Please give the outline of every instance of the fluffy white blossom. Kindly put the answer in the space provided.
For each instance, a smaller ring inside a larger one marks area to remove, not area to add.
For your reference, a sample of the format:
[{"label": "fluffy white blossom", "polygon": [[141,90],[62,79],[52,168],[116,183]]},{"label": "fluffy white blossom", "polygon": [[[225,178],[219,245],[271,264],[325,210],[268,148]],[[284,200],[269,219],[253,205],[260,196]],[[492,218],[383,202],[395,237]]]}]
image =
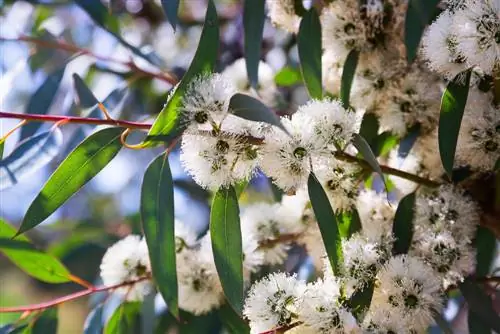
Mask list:
[{"label": "fluffy white blossom", "polygon": [[369,333],[387,333],[408,334],[412,334],[411,328],[407,327],[403,316],[399,310],[380,308],[374,307],[368,311],[363,321],[363,328]]},{"label": "fluffy white blossom", "polygon": [[444,11],[438,18],[426,31],[422,39],[422,55],[427,61],[430,69],[442,75],[448,79],[452,79],[458,74],[466,69],[463,57],[457,48],[458,42],[455,28],[453,24],[453,14],[448,11]]},{"label": "fluffy white blossom", "polygon": [[198,236],[195,230],[189,225],[181,221],[176,219],[175,222],[175,232],[176,252],[180,252],[186,249],[192,248],[196,246],[198,242],[197,241]]},{"label": "fluffy white blossom", "polygon": [[[102,259],[100,267],[100,275],[105,286],[112,286],[127,282],[135,281],[141,278],[151,275],[151,269],[148,251],[146,243],[144,239],[137,235],[129,235],[108,248]],[[117,293],[125,296],[127,300],[141,300],[147,295],[153,291],[154,287],[150,279],[145,279],[136,283],[113,290]]]},{"label": "fluffy white blossom", "polygon": [[288,325],[297,320],[297,307],[306,285],[302,282],[297,280],[295,276],[290,276],[284,273],[273,273],[254,284],[251,288],[245,302],[243,313],[250,322],[251,333],[259,333],[267,331],[280,326]]},{"label": "fluffy white blossom", "polygon": [[414,222],[415,226],[415,233],[418,235],[423,235],[427,233],[438,233],[444,231],[449,231],[456,240],[461,240],[464,242],[470,242],[473,238],[479,219],[478,209],[475,203],[465,196],[462,191],[452,186],[445,185],[430,194],[418,196],[416,201]]},{"label": "fluffy white blossom", "polygon": [[433,311],[442,307],[441,286],[441,280],[436,276],[431,268],[416,258],[409,256],[403,255],[392,258],[380,271],[377,276],[377,286],[374,292],[371,306],[372,310],[379,309],[385,309],[396,315],[401,315],[406,328],[412,329],[418,332],[427,329],[428,326],[434,323],[433,316]]},{"label": "fluffy white blossom", "polygon": [[377,193],[372,190],[364,190],[359,192],[359,194],[356,207],[357,207],[362,226],[363,235],[373,242],[381,242],[384,244],[391,241],[392,227],[396,209],[394,205],[391,205],[388,201],[385,193]]},{"label": "fluffy white blossom", "polygon": [[432,132],[423,136],[419,136],[415,143],[413,148],[410,152],[416,156],[420,163],[420,167],[417,173],[421,176],[426,177],[432,179],[439,180],[445,173],[441,160],[439,152],[438,143],[438,133],[437,129]]},{"label": "fluffy white blossom", "polygon": [[453,14],[453,23],[452,28],[456,35],[457,50],[465,57],[466,61],[469,66],[478,66],[487,74],[492,74],[494,69],[500,67],[500,0],[466,0],[463,9],[459,10]]},{"label": "fluffy white blossom", "polygon": [[274,25],[287,31],[291,33],[297,33],[300,23],[300,18],[295,12],[295,0],[267,0],[268,14],[273,24]]},{"label": "fluffy white blossom", "polygon": [[[277,88],[274,79],[275,73],[272,67],[268,64],[260,60],[258,67],[258,76],[257,97],[261,98],[264,103],[268,105],[274,105],[277,92]],[[254,90],[252,88],[249,82],[246,67],[246,63],[244,58],[239,58],[226,68],[222,73],[236,88],[238,92],[245,93],[253,95]]]},{"label": "fluffy white blossom", "polygon": [[220,135],[216,136],[185,133],[182,138],[181,153],[180,159],[185,169],[199,185],[205,188],[216,189],[222,186],[228,186],[236,183],[239,181],[249,179],[254,173],[257,163],[257,152],[239,137],[235,135],[225,136]]},{"label": "fluffy white blossom", "polygon": [[179,301],[179,307],[196,315],[204,314],[221,305],[224,300],[224,296],[213,260],[210,254],[200,252],[196,250],[188,250],[177,254],[177,273]]},{"label": "fluffy white blossom", "polygon": [[305,328],[310,329],[315,333],[329,334],[342,333],[362,333],[354,316],[340,305],[338,299],[340,295],[340,286],[335,280],[321,280],[321,279],[312,284],[308,284],[302,297],[298,310],[299,320],[303,322]]},{"label": "fluffy white blossom", "polygon": [[192,80],[189,84],[183,96],[180,109],[183,119],[192,129],[197,129],[210,130],[213,128],[220,129],[220,124],[224,119],[228,113],[229,102],[231,97],[236,93],[236,89],[228,79],[220,74],[210,74],[208,75],[201,75]]}]

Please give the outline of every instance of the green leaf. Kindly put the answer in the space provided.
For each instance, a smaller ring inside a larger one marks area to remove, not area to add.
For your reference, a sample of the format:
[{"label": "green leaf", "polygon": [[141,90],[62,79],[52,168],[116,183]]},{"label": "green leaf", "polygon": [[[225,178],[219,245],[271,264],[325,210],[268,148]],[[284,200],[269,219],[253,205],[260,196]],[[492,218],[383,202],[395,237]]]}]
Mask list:
[{"label": "green leaf", "polygon": [[390,132],[386,131],[377,136],[376,141],[376,143],[374,153],[378,156],[384,157],[388,155],[392,149],[396,147],[399,142],[399,140],[398,136],[394,135]]},{"label": "green leaf", "polygon": [[406,14],[405,25],[405,43],[408,63],[412,63],[417,55],[419,44],[425,28],[436,16],[438,12],[437,6],[441,0],[409,0],[408,7]]},{"label": "green leaf", "polygon": [[0,161],[4,160],[3,159],[4,148],[5,144],[5,140],[3,139],[4,140],[0,140]]},{"label": "green leaf", "polygon": [[500,333],[500,317],[495,310],[491,299],[479,285],[470,278],[466,278],[463,282],[459,284],[459,288],[462,294],[469,306],[469,313],[473,313],[481,323],[483,321],[484,326],[488,326],[493,330]]},{"label": "green leaf", "polygon": [[494,234],[488,229],[484,227],[479,226],[477,230],[475,240],[474,242],[477,250],[476,255],[476,268],[475,275],[479,277],[485,277],[490,273],[490,269],[495,256],[496,250],[496,238]]},{"label": "green leaf", "polygon": [[219,38],[219,30],[217,13],[212,0],[210,0],[208,6],[203,29],[198,47],[192,62],[188,70],[163,108],[152,126],[143,144],[144,148],[156,145],[155,141],[169,141],[180,135],[185,130],[185,124],[183,127],[178,110],[179,106],[182,102],[182,98],[190,81],[196,76],[203,73],[209,73],[214,69],[218,54]]},{"label": "green leaf", "polygon": [[70,273],[66,267],[58,260],[52,256],[35,249],[30,240],[24,236],[19,236],[16,240],[12,240],[16,232],[15,228],[0,219],[0,250],[6,257],[27,274],[46,283],[64,283],[70,281]]},{"label": "green leaf", "polygon": [[[453,334],[453,332],[451,328],[450,329],[450,325],[446,320],[439,312],[435,311],[433,313],[433,317],[435,321],[438,326],[442,331],[445,334]],[[477,333],[475,332],[470,332],[473,333]]]},{"label": "green leaf", "polygon": [[481,317],[474,313],[469,311],[468,314],[468,325],[469,333],[478,334],[492,334],[492,330],[490,326],[482,321]]},{"label": "green leaf", "polygon": [[178,288],[176,270],[176,257],[174,203],[174,194],[172,177],[168,162],[167,156],[165,153],[158,156],[148,167],[145,173],[142,185],[141,196],[141,209],[140,207],[143,228],[150,255],[153,275],[157,283],[161,294],[168,306],[169,310],[177,319],[179,315],[178,304]]},{"label": "green leaf", "polygon": [[103,325],[103,304],[99,304],[89,313],[85,321],[83,330],[83,334],[100,334],[102,333]]},{"label": "green leaf", "polygon": [[215,263],[221,282],[224,292],[229,303],[238,314],[241,315],[243,304],[244,295],[243,290],[243,263],[242,240],[239,215],[238,201],[235,190],[232,186],[228,188],[220,188],[215,195],[213,200],[210,219],[210,232]]},{"label": "green leaf", "polygon": [[411,193],[402,198],[399,204],[395,215],[392,232],[395,239],[393,249],[393,254],[406,254],[410,247],[413,236],[413,227],[414,209],[415,205],[416,197],[415,193]]},{"label": "green leaf", "polygon": [[23,233],[41,223],[63,204],[76,192],[89,181],[107,165],[116,155],[122,147],[120,137],[124,129],[119,127],[111,127],[100,130],[91,135],[78,145],[59,166],[51,176],[35,199],[30,205],[19,230],[18,234]]},{"label": "green leaf", "polygon": [[369,145],[363,137],[358,134],[354,134],[353,137],[352,143],[361,154],[366,162],[368,163],[372,170],[379,174],[384,182],[384,184],[387,191],[387,186],[385,182],[385,179],[379,164],[374,154]]},{"label": "green leaf", "polygon": [[74,73],[73,76],[74,83],[79,103],[79,105],[83,108],[91,108],[97,105],[99,102],[92,92],[78,74]]},{"label": "green leaf", "polygon": [[166,15],[168,20],[175,32],[178,22],[178,18],[179,0],[161,0],[161,4]]},{"label": "green leaf", "polygon": [[141,304],[138,302],[127,302],[122,304],[116,309],[108,322],[105,327],[104,334],[135,334],[140,333],[141,328],[140,319]]},{"label": "green leaf", "polygon": [[220,307],[218,311],[219,317],[222,323],[228,332],[228,333],[249,334],[250,330],[248,323],[241,318],[229,305],[225,304]]},{"label": "green leaf", "polygon": [[452,172],[453,168],[457,142],[461,123],[467,100],[471,75],[471,71],[467,71],[465,75],[465,80],[459,82],[458,77],[464,74],[459,74],[453,81],[449,83],[442,97],[438,133],[439,150],[443,166],[450,179],[452,176]]},{"label": "green leaf", "polygon": [[53,334],[57,333],[58,323],[57,312],[57,308],[50,308],[43,311],[37,318],[31,329],[31,334]]},{"label": "green leaf", "polygon": [[350,96],[352,84],[356,70],[359,58],[359,51],[355,50],[351,50],[348,55],[344,64],[344,66],[341,79],[340,98],[344,107],[345,108],[349,108],[350,104]]},{"label": "green leaf", "polygon": [[261,47],[265,16],[265,0],[245,0],[244,3],[243,15],[244,37],[244,50],[247,73],[250,84],[256,89],[258,84],[258,70],[260,58]]},{"label": "green leaf", "polygon": [[[40,114],[42,115],[47,114],[53,102],[63,77],[65,69],[65,65],[63,67],[49,74],[45,80],[30,98],[25,113],[30,114]],[[20,136],[21,140],[29,137],[36,133],[36,132],[43,123],[39,122],[30,122],[22,127]]]},{"label": "green leaf", "polygon": [[376,146],[379,128],[379,123],[378,119],[376,115],[372,113],[366,113],[363,117],[360,128],[359,134],[367,141],[371,148],[375,152],[376,150]]},{"label": "green leaf", "polygon": [[302,77],[299,69],[288,66],[286,66],[280,70],[275,76],[274,79],[275,83],[279,86],[285,87],[289,87],[298,84],[302,79]]},{"label": "green leaf", "polygon": [[[106,97],[102,103],[109,113],[113,116],[112,112],[119,104],[125,96],[128,90],[127,86],[115,89]],[[85,117],[96,118],[104,118],[103,113],[97,105],[92,108],[81,111],[81,116]]]},{"label": "green leaf", "polygon": [[288,134],[288,132],[281,122],[278,116],[264,104],[260,101],[246,94],[237,93],[230,98],[229,108],[230,112],[235,115],[244,119],[252,121],[261,122],[267,123],[278,127]]},{"label": "green leaf", "polygon": [[319,16],[314,7],[313,7],[304,14],[301,20],[297,39],[297,43],[301,70],[304,82],[311,98],[318,99],[322,99],[323,94],[322,83],[322,71],[321,58],[322,54],[321,27]]},{"label": "green leaf", "polygon": [[341,236],[335,215],[332,209],[328,198],[322,186],[313,173],[310,173],[308,180],[308,191],[312,206],[322,237],[328,257],[334,273],[338,277],[341,273],[341,268],[343,261],[342,247],[341,240]]},{"label": "green leaf", "polygon": [[342,212],[338,214],[336,218],[338,225],[339,232],[342,238],[349,238],[355,233],[361,231],[362,227],[358,211],[355,209],[349,212]]},{"label": "green leaf", "polygon": [[53,160],[60,152],[63,142],[63,137],[61,132],[57,127],[53,127],[51,130],[43,132],[28,138],[23,141],[4,159],[0,161],[0,191],[15,185],[19,182],[26,179],[35,172],[43,167]]},{"label": "green leaf", "polygon": [[371,302],[373,295],[375,284],[372,280],[369,284],[364,287],[364,289],[355,291],[347,303],[355,316],[359,316],[370,307]]}]

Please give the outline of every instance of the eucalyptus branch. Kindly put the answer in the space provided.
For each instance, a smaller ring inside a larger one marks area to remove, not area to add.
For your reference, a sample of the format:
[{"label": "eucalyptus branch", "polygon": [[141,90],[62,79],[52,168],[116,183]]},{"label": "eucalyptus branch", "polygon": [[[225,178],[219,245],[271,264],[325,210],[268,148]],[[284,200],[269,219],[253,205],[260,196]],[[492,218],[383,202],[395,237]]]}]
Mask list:
[{"label": "eucalyptus branch", "polygon": [[112,286],[90,287],[88,289],[80,291],[61,297],[45,302],[23,306],[8,307],[4,307],[0,308],[0,313],[31,312],[35,311],[42,310],[62,304],[94,293],[114,290],[122,287],[131,286],[139,282],[150,279],[152,278],[149,276],[145,276],[138,279],[131,281],[125,282]]},{"label": "eucalyptus branch", "polygon": [[128,67],[133,72],[141,76],[157,79],[167,82],[173,85],[178,84],[178,80],[173,74],[159,72],[157,73],[145,70],[139,67],[132,61],[124,61],[109,57],[96,54],[90,50],[86,49],[61,41],[52,41],[44,40],[28,36],[22,36],[12,39],[4,38],[0,38],[1,41],[10,41],[14,42],[18,41],[31,43],[43,48],[48,48],[61,50],[69,53],[89,56],[101,61],[113,63]]},{"label": "eucalyptus branch", "polygon": [[294,322],[294,323],[287,325],[275,328],[265,332],[259,333],[262,334],[281,334],[302,324],[302,322]]}]

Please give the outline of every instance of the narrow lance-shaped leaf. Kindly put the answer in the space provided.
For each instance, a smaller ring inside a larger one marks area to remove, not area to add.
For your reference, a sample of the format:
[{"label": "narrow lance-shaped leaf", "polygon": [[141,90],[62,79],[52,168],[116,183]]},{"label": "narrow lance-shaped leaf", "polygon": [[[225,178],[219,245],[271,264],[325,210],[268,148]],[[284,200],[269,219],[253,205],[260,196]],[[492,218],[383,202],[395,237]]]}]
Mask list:
[{"label": "narrow lance-shaped leaf", "polygon": [[83,330],[83,334],[100,334],[102,333],[103,325],[103,304],[99,304],[89,313],[85,321]]},{"label": "narrow lance-shaped leaf", "polygon": [[373,151],[375,151],[377,138],[379,129],[379,123],[378,119],[376,115],[372,113],[366,113],[363,117],[361,124],[359,133],[368,143]]},{"label": "narrow lance-shaped leaf", "polygon": [[413,224],[414,210],[416,198],[415,192],[405,196],[400,202],[397,209],[394,220],[393,227],[393,235],[395,240],[393,247],[393,254],[406,254],[410,247],[413,236]]},{"label": "narrow lance-shaped leaf", "polygon": [[322,69],[321,58],[322,54],[321,33],[321,25],[319,16],[314,7],[313,7],[304,14],[301,20],[297,40],[298,50],[302,75],[307,89],[311,98],[321,99],[323,95],[322,82]]},{"label": "narrow lance-shaped leaf", "polygon": [[173,181],[166,154],[164,153],[157,157],[148,167],[145,173],[142,185],[141,196],[141,215],[143,228],[150,255],[153,275],[156,281],[161,294],[168,306],[169,310],[177,319],[179,315],[178,304],[178,290],[176,270],[176,257],[174,203]]},{"label": "narrow lance-shaped leaf", "polygon": [[250,83],[256,90],[258,83],[258,71],[260,59],[261,47],[264,24],[265,16],[265,0],[245,0],[244,3],[243,17],[244,35],[244,50],[247,74]]},{"label": "narrow lance-shaped leaf", "polygon": [[[65,66],[48,75],[46,79],[30,98],[25,113],[30,114],[47,114],[52,104],[64,75]],[[40,127],[43,124],[39,122],[30,122],[21,128],[21,133],[20,138],[24,139],[33,135]]]},{"label": "narrow lance-shaped leaf", "polygon": [[379,174],[382,180],[384,180],[384,184],[387,190],[387,186],[385,182],[385,179],[380,166],[374,154],[369,145],[363,137],[358,134],[354,134],[352,142],[356,149],[360,152],[364,159],[372,169],[374,171]]},{"label": "narrow lance-shaped leaf", "polygon": [[287,87],[295,85],[299,83],[302,79],[302,77],[299,69],[293,68],[289,66],[287,66],[283,68],[275,75],[274,80],[274,82],[279,86]]},{"label": "narrow lance-shaped leaf", "polygon": [[[128,87],[121,87],[113,90],[109,94],[102,102],[104,106],[113,118],[117,118],[117,114],[112,111],[118,106],[125,96],[128,90]],[[81,114],[83,117],[98,118],[104,118],[105,116],[97,105],[92,108],[84,110]]]},{"label": "narrow lance-shaped leaf", "polygon": [[340,99],[344,107],[345,108],[349,108],[350,104],[350,97],[351,89],[358,62],[359,56],[359,51],[353,49],[349,53],[344,64],[341,80],[340,95]]},{"label": "narrow lance-shaped leaf", "polygon": [[55,307],[53,308],[49,308],[43,311],[37,318],[31,329],[31,334],[38,334],[57,333],[58,323],[58,317],[57,310],[59,310]]},{"label": "narrow lance-shaped leaf", "polygon": [[[439,150],[443,166],[448,176],[451,178],[453,168],[457,142],[461,123],[467,100],[471,75],[471,71],[468,71],[464,74],[459,74],[453,81],[449,83],[442,97],[438,133]],[[465,79],[458,78],[465,75]]]},{"label": "narrow lance-shaped leaf", "polygon": [[[435,321],[438,326],[442,331],[445,334],[453,334],[453,332],[451,328],[450,329],[450,325],[447,321],[438,311],[434,311],[433,317]],[[476,334],[478,333],[476,332],[470,332]]]},{"label": "narrow lance-shaped leaf", "polygon": [[210,223],[210,233],[215,264],[218,272],[225,295],[229,303],[237,313],[241,315],[243,304],[243,263],[242,240],[239,215],[239,209],[237,196],[234,188],[231,186],[227,188],[223,187],[218,190],[214,197],[211,210]]},{"label": "narrow lance-shaped leaf", "polygon": [[362,228],[360,218],[357,210],[353,209],[352,211],[348,212],[343,212],[336,215],[336,219],[339,227],[339,231],[342,238],[350,238],[354,233],[359,232]]},{"label": "narrow lance-shaped leaf", "polygon": [[422,35],[425,28],[432,20],[438,12],[437,6],[441,0],[409,0],[405,21],[405,43],[408,63],[412,63],[416,57]]},{"label": "narrow lance-shaped leaf", "polygon": [[470,278],[466,278],[463,282],[459,284],[459,288],[469,307],[469,312],[472,312],[483,325],[489,327],[496,332],[500,332],[500,317],[493,307],[492,300],[480,286]]},{"label": "narrow lance-shaped leaf", "polygon": [[141,329],[140,316],[141,304],[138,302],[125,302],[116,309],[111,317],[105,327],[104,334],[133,334],[140,333]]},{"label": "narrow lance-shaped leaf", "polygon": [[322,186],[313,173],[310,173],[308,180],[308,191],[314,213],[317,220],[318,224],[329,260],[332,267],[333,271],[336,276],[340,275],[343,258],[342,249],[341,237],[335,214],[332,209],[328,198]]},{"label": "narrow lance-shaped leaf", "polygon": [[178,18],[179,0],[161,0],[161,4],[169,22],[174,30],[175,33],[177,25],[178,21]]},{"label": "narrow lance-shaped leaf", "polygon": [[83,108],[90,108],[96,106],[99,102],[92,92],[86,84],[80,77],[78,74],[74,73],[73,76],[74,84],[80,106]]},{"label": "narrow lance-shaped leaf", "polygon": [[117,127],[106,128],[94,133],[77,146],[59,166],[51,176],[35,199],[30,205],[19,230],[18,234],[23,233],[41,223],[70,198],[75,193],[105,167],[116,155],[122,147],[120,137],[124,129]]},{"label": "narrow lance-shaped leaf", "polygon": [[0,219],[0,252],[22,270],[33,277],[47,283],[64,283],[70,281],[70,273],[66,267],[58,260],[54,257],[50,255],[37,250],[32,244],[30,240],[24,236],[20,236],[15,240],[12,239],[16,233],[15,228]]},{"label": "narrow lance-shaped leaf", "polygon": [[63,142],[62,133],[56,126],[50,130],[25,139],[4,159],[0,160],[0,190],[8,188],[27,178],[53,160],[59,154]]},{"label": "narrow lance-shaped leaf", "polygon": [[213,1],[209,0],[203,29],[198,47],[192,62],[188,70],[165,105],[156,119],[149,132],[147,137],[142,145],[146,147],[157,145],[159,141],[170,141],[182,133],[185,128],[182,124],[178,110],[184,93],[189,83],[196,75],[211,72],[215,65],[218,53],[219,39],[219,32],[217,12]]},{"label": "narrow lance-shaped leaf", "polygon": [[288,132],[281,122],[278,116],[264,104],[260,101],[246,94],[237,93],[230,98],[229,108],[230,112],[235,115],[242,118],[252,121],[261,122],[267,123],[278,127],[288,134]]}]

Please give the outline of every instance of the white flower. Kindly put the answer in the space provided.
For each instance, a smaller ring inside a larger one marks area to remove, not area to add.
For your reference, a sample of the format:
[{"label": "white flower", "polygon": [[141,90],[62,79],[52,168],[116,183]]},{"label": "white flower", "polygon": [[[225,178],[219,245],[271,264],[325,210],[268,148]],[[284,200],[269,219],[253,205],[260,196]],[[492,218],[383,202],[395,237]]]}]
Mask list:
[{"label": "white flower", "polygon": [[433,311],[438,309],[442,306],[441,287],[441,281],[435,274],[432,269],[416,258],[409,256],[403,255],[392,258],[380,271],[377,276],[377,285],[372,300],[371,309],[385,309],[394,314],[401,314],[406,327],[416,330],[418,332],[426,329],[434,322],[433,317]]},{"label": "white flower", "polygon": [[340,90],[341,80],[343,68],[342,64],[345,59],[339,59],[335,57],[335,55],[330,52],[325,51],[322,56],[322,69],[323,85],[326,91],[335,96],[339,96]]},{"label": "white flower", "polygon": [[192,176],[196,183],[205,188],[216,189],[222,186],[227,186],[235,184],[239,181],[249,179],[254,173],[257,162],[257,152],[239,137],[235,135],[223,136],[200,135],[185,133],[182,138],[181,154],[180,159],[186,171]]},{"label": "white flower", "polygon": [[442,75],[448,79],[452,79],[458,74],[465,70],[464,58],[457,49],[458,43],[456,33],[456,29],[454,25],[453,15],[448,11],[444,11],[438,18],[426,31],[422,39],[422,55],[427,61],[430,69]]},{"label": "white flower", "polygon": [[438,133],[437,129],[427,135],[419,136],[413,147],[411,152],[419,159],[420,163],[421,170],[419,171],[419,175],[433,179],[438,179],[442,177],[445,173],[441,160],[439,152],[438,143]]},{"label": "white flower", "polygon": [[346,110],[338,100],[323,99],[325,100],[313,100],[300,107],[294,117],[297,117],[300,113],[306,118],[310,118],[318,141],[323,141],[325,146],[333,150],[337,148],[343,149],[351,140],[354,134],[359,132],[361,118],[359,114]]},{"label": "white flower", "polygon": [[292,229],[296,230],[295,233],[299,233],[308,226],[302,222],[303,217],[307,210],[310,201],[307,189],[298,189],[294,195],[288,195],[284,194],[281,200],[281,204],[278,209],[281,216],[289,217],[288,218],[289,221],[296,221],[298,226]]},{"label": "white flower", "polygon": [[318,141],[314,126],[309,118],[300,113],[292,115],[292,120],[282,117],[281,122],[289,132],[290,136],[277,127],[273,127],[267,135],[262,148],[262,159],[260,166],[266,175],[270,176],[279,187],[286,191],[300,188],[305,185],[310,172],[311,159],[323,153],[324,149]]},{"label": "white flower", "polygon": [[295,276],[290,276],[284,273],[273,273],[256,283],[252,286],[246,299],[243,313],[250,322],[251,333],[260,333],[280,326],[289,325],[297,319],[297,311],[298,303],[302,295],[305,285],[303,282],[297,280]]},{"label": "white flower", "polygon": [[[105,286],[112,286],[127,282],[134,281],[151,275],[151,268],[147,246],[145,240],[136,235],[130,235],[109,247],[102,259],[100,267],[100,275]],[[117,293],[125,296],[127,300],[141,300],[147,295],[153,291],[154,287],[150,279],[146,279],[136,283],[113,290]]]},{"label": "white flower", "polygon": [[487,74],[492,74],[494,69],[500,67],[500,0],[466,0],[464,8],[454,13],[453,22],[453,28],[456,33],[457,48],[462,55],[466,58],[466,62],[471,66],[478,66]]},{"label": "white flower", "polygon": [[395,309],[388,310],[384,308],[379,308],[375,307],[372,309],[370,309],[363,320],[363,327],[367,333],[387,333],[408,334],[412,334],[411,329],[406,327],[406,324],[403,316],[399,310]]},{"label": "white flower", "polygon": [[[277,92],[277,88],[274,79],[275,74],[274,71],[267,63],[260,61],[258,67],[258,78],[257,97],[260,97],[265,104],[269,105],[273,105]],[[228,81],[232,82],[238,92],[245,93],[253,95],[254,90],[252,88],[248,80],[245,60],[243,57],[236,60],[223,71],[222,75],[224,75]]]},{"label": "white flower", "polygon": [[429,195],[422,196],[418,196],[416,201],[414,222],[415,226],[415,233],[419,235],[423,235],[430,232],[437,233],[444,231],[450,231],[453,237],[457,240],[461,240],[467,243],[473,239],[479,219],[478,209],[475,203],[465,196],[462,191],[451,186],[446,185],[439,188]]},{"label": "white flower", "polygon": [[185,223],[181,221],[176,219],[175,222],[175,230],[176,252],[180,252],[187,248],[187,249],[195,247],[197,244],[197,240],[198,236],[196,232],[192,227]]},{"label": "white flower", "polygon": [[292,234],[287,221],[283,221],[278,214],[279,204],[259,203],[246,207],[241,215],[241,226],[242,234],[245,238],[254,239],[260,245],[254,252],[263,256],[263,262],[260,264],[278,264],[283,263],[287,255],[287,251],[289,248],[288,242],[280,241],[280,237]]},{"label": "white flower", "polygon": [[224,296],[213,260],[210,255],[199,251],[188,250],[177,254],[177,271],[179,302],[179,307],[196,315],[204,314],[220,306],[224,300]]},{"label": "white flower", "polygon": [[210,74],[208,75],[201,75],[192,80],[189,84],[183,96],[180,108],[180,112],[182,113],[183,121],[189,124],[190,128],[194,129],[211,130],[211,128],[220,128],[220,124],[224,119],[228,112],[230,98],[237,92],[235,88],[230,81],[220,74]]},{"label": "white flower", "polygon": [[340,285],[335,281],[330,279],[324,280],[321,279],[313,284],[308,284],[301,300],[300,306],[298,310],[299,320],[303,322],[306,328],[314,330],[314,333],[332,334],[351,333],[362,333],[356,321],[352,314],[341,307],[338,301],[340,294]]},{"label": "white flower", "polygon": [[390,241],[392,232],[392,226],[396,208],[388,202],[385,192],[379,194],[372,190],[364,190],[359,192],[358,200],[356,205],[362,225],[362,232],[370,241],[375,242]]},{"label": "white flower", "polygon": [[457,240],[447,230],[436,234],[428,233],[421,235],[415,235],[410,252],[411,255],[416,256],[420,258],[434,269],[437,275],[443,277],[444,289],[450,285],[455,284],[463,280],[464,276],[472,272],[475,262],[475,253],[470,244]]},{"label": "white flower", "polygon": [[299,28],[300,22],[300,18],[295,12],[295,0],[267,0],[268,14],[273,24],[274,25],[287,31],[291,33],[297,33]]},{"label": "white flower", "polygon": [[332,159],[328,159],[328,162],[315,167],[315,174],[322,185],[329,199],[332,208],[335,212],[348,211],[355,205],[358,192],[358,177],[361,170],[356,165]]},{"label": "white flower", "polygon": [[492,102],[488,99],[489,95],[478,92],[472,89],[469,93],[468,102],[465,111],[460,130],[460,134],[457,145],[457,160],[461,163],[469,165],[475,169],[483,171],[491,171],[500,157],[500,113],[498,108],[494,107]]},{"label": "white flower", "polygon": [[324,259],[326,251],[320,230],[318,225],[316,221],[312,218],[314,214],[311,211],[309,220],[307,229],[303,232],[297,240],[297,243],[304,246],[308,254],[311,258],[313,262],[314,266],[317,270],[321,270],[324,265]]}]

